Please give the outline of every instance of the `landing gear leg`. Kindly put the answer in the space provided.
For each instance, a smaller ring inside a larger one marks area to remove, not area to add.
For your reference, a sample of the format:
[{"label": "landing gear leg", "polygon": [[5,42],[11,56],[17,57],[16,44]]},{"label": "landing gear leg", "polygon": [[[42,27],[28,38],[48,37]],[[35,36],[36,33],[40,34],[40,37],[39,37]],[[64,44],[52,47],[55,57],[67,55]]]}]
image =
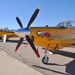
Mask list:
[{"label": "landing gear leg", "polygon": [[47,48],[44,53],[44,57],[42,59],[42,63],[47,64],[49,60],[49,57],[47,56],[48,48]]}]

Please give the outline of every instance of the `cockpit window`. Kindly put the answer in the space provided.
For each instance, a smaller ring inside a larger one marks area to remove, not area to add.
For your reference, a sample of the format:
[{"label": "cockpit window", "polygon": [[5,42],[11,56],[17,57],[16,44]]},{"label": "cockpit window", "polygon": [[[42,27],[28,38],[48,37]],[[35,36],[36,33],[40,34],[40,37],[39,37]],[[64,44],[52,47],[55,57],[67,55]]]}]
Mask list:
[{"label": "cockpit window", "polygon": [[68,24],[70,25],[70,29],[75,29],[75,21],[69,21]]},{"label": "cockpit window", "polygon": [[61,22],[55,27],[63,28],[64,29],[68,29],[66,28],[70,27],[70,29],[75,29],[75,21],[63,21],[65,22]]},{"label": "cockpit window", "polygon": [[67,28],[65,23],[64,22],[60,22],[56,27],[62,28],[63,29]]}]

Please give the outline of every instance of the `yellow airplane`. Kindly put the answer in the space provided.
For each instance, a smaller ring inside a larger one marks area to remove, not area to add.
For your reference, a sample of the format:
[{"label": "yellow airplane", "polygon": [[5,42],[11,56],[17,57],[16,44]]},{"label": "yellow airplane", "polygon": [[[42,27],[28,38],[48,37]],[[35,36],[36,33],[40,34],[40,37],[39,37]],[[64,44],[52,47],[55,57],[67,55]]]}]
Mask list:
[{"label": "yellow airplane", "polygon": [[9,40],[9,38],[15,37],[19,37],[13,32],[9,32],[11,31],[7,32],[9,31],[0,31],[0,39],[4,40],[3,37],[4,39],[4,35],[6,35],[5,41]]},{"label": "yellow airplane", "polygon": [[21,44],[24,38],[25,37],[27,41],[30,45],[37,56],[38,57],[40,57],[38,50],[39,49],[35,47],[35,45],[39,47],[40,46],[45,49],[45,53],[44,51],[45,54],[43,58],[42,57],[42,62],[45,64],[47,64],[49,60],[49,57],[47,55],[48,50],[51,51],[55,52],[53,51],[61,49],[64,47],[68,47],[72,44],[75,43],[75,27],[72,26],[72,22],[73,22],[75,21],[70,21],[60,22],[57,26],[53,27],[33,27],[29,28],[32,23],[36,17],[39,11],[39,8],[37,8],[33,14],[26,28],[24,28],[19,18],[17,16],[16,19],[21,28],[15,31],[15,34],[21,37],[16,47],[15,51],[17,51]]}]

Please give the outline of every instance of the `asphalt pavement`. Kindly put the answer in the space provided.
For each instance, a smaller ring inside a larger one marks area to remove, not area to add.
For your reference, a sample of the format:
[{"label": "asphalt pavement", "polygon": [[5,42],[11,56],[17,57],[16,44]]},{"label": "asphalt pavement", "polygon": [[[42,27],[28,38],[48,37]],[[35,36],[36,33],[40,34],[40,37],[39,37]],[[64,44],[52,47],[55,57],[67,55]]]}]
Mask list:
[{"label": "asphalt pavement", "polygon": [[[66,47],[60,50],[55,51],[55,54],[52,55],[48,53],[49,59],[49,60],[48,64],[43,64],[41,60],[42,60],[42,58],[44,55],[44,51],[40,46],[39,48],[39,52],[41,57],[39,58],[37,58],[30,46],[31,45],[27,45],[27,47],[25,47],[25,46],[27,42],[25,42],[22,44],[17,52],[14,51],[17,44],[17,41],[14,41],[10,42],[10,41],[5,43],[1,42],[0,43],[0,50],[4,51],[5,52],[10,56],[13,57],[13,58],[18,60],[18,62],[22,63],[22,64],[27,66],[36,71],[40,73],[39,75],[43,74],[44,75],[75,75],[75,67],[74,69],[75,63],[75,59],[74,61],[75,55],[75,47]],[[33,71],[31,75],[35,74],[34,73]],[[29,69],[28,73],[30,71]],[[14,62],[13,60],[12,62]]]}]

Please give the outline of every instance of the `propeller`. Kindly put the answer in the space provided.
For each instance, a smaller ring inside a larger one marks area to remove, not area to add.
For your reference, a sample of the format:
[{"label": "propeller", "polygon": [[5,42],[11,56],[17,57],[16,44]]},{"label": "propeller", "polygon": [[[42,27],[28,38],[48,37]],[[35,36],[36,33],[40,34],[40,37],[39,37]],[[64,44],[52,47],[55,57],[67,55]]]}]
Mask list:
[{"label": "propeller", "polygon": [[38,14],[39,10],[39,8],[37,8],[33,14],[28,24],[26,29],[30,28],[29,27],[35,19]]},{"label": "propeller", "polygon": [[[29,29],[30,26],[33,22],[38,14],[39,10],[39,8],[37,8],[30,19],[30,21],[29,21],[27,26],[26,29]],[[17,16],[16,19],[20,27],[23,28],[23,26],[19,18]]]},{"label": "propeller", "polygon": [[29,36],[26,36],[26,39],[27,41],[30,45],[37,56],[37,57],[41,57],[40,56],[37,49],[36,48],[33,43]]},{"label": "propeller", "polygon": [[23,28],[23,26],[19,18],[17,16],[16,19],[20,27]]},{"label": "propeller", "polygon": [[[30,19],[30,21],[29,21],[27,26],[24,31],[24,32],[28,30],[30,31],[29,28],[30,26],[33,22],[38,14],[39,10],[39,8],[37,8]],[[38,51],[33,43],[33,42],[28,35],[25,35],[27,41],[30,45],[33,50],[37,56],[37,57],[41,57],[40,56],[38,52]],[[23,38],[24,37],[21,37],[16,47],[15,51],[17,51],[21,44],[22,44]],[[16,19],[18,23],[22,30],[23,26],[19,18],[17,16]]]},{"label": "propeller", "polygon": [[15,51],[17,51],[21,44],[22,44],[23,38],[21,37],[16,47]]}]

